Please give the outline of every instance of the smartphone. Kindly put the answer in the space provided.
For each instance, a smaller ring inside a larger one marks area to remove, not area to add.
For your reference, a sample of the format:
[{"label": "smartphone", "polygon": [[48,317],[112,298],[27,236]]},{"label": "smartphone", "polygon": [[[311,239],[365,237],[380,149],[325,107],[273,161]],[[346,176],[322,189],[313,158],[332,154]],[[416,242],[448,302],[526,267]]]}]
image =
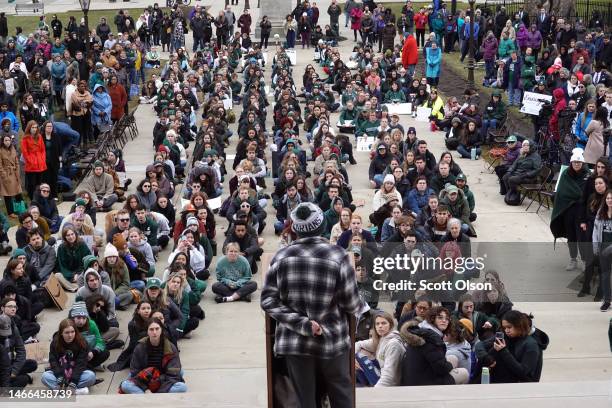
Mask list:
[{"label": "smartphone", "polygon": [[504,338],[504,333],[502,332],[496,332],[495,334],[495,338],[498,339],[503,340]]}]

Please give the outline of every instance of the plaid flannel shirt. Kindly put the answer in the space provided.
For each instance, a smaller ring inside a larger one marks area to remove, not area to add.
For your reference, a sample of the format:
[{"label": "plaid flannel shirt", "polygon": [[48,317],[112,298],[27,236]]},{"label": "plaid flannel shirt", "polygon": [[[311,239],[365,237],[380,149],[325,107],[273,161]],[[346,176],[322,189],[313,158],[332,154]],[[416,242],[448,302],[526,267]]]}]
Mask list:
[{"label": "plaid flannel shirt", "polygon": [[[307,237],[295,241],[289,246],[278,251],[272,260],[261,296],[261,308],[277,321],[274,350],[277,355],[295,355],[314,356],[320,358],[331,358],[339,355],[349,347],[350,343],[346,314],[355,314],[361,307],[354,269],[346,251],[339,246],[331,245],[324,237]],[[313,336],[310,321],[319,322],[323,332],[322,336]]]}]

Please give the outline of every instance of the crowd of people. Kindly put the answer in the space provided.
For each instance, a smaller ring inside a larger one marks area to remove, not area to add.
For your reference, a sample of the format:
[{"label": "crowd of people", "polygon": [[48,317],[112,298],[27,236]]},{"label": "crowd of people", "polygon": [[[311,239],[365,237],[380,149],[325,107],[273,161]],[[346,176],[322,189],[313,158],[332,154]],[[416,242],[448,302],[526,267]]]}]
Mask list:
[{"label": "crowd of people", "polygon": [[[37,342],[38,315],[55,304],[44,286],[53,278],[76,298],[53,336],[42,382],[49,389],[70,389],[82,395],[100,381],[95,372],[129,370],[119,393],[186,392],[178,344],[191,336],[205,316],[201,301],[209,284],[216,303],[249,302],[259,287],[252,276],[259,271],[266,225],[273,224],[280,248],[264,283],[260,306],[280,324],[274,350],[285,357],[299,395],[315,387],[301,370],[304,355],[333,358],[346,354],[348,331],[340,312],[358,315],[356,354],[359,384],[378,386],[460,384],[471,382],[539,382],[547,335],[532,324],[533,316],[514,310],[502,278],[494,271],[469,270],[468,280],[482,275],[491,288],[481,291],[386,293],[374,290],[374,257],[400,255],[458,259],[472,256],[470,241],[476,236],[476,199],[458,159],[478,159],[490,141],[489,130],[502,126],[509,106],[519,102],[524,63],[541,51],[521,44],[502,56],[508,66],[501,88],[508,91],[508,105],[498,88],[484,104],[475,88],[466,90],[463,102],[438,92],[443,52],[452,52],[457,40],[464,55],[470,18],[463,10],[453,17],[440,2],[416,13],[408,1],[398,19],[381,5],[348,1],[343,8],[333,0],[327,11],[331,23],[321,29],[316,3],[302,2],[284,24],[286,39],[264,58],[272,26],[265,15],[260,22],[261,42],[252,41],[253,22],[247,8],[237,19],[228,5],[215,17],[199,4],[188,12],[148,7],[136,21],[123,9],[115,15],[116,36],[104,18],[89,34],[72,16],[65,27],[55,15],[49,25],[42,16],[36,32],[26,35],[16,26],[14,36],[2,31],[7,17],[0,15],[0,63],[5,73],[0,98],[2,132],[0,192],[6,204],[0,254],[11,255],[0,284],[0,386],[24,387],[31,383],[37,362],[25,358],[24,343]],[[550,132],[566,105],[583,111],[575,123],[577,146],[565,160],[571,166],[561,175],[551,225],[555,237],[568,237],[572,270],[577,268],[578,250],[586,266],[582,296],[588,295],[595,268],[599,268],[603,312],[610,307],[612,212],[611,172],[603,141],[612,106],[609,38],[590,57],[562,20],[562,31],[548,42],[548,58],[560,58],[562,66],[533,81],[538,93],[552,92],[555,104]],[[118,149],[95,161],[90,174],[74,190],[77,196],[68,214],[59,214],[56,197],[70,187],[71,165],[63,160],[80,146],[89,147],[127,113],[128,101],[136,99],[158,117],[151,135],[139,135],[155,148],[150,163],[131,189],[122,152]],[[509,136],[497,172],[506,202],[512,203],[520,185],[535,179],[542,166],[541,142],[548,136],[535,126],[543,139]],[[400,102],[430,109],[430,132],[445,131],[448,151],[436,152],[386,105]],[[352,193],[350,168],[357,163],[354,143],[373,138],[369,153],[368,178],[373,196],[369,215]],[[286,50],[293,48],[298,34],[303,47],[314,47],[317,62],[296,73]],[[348,57],[337,49],[340,14],[362,40]],[[497,16],[492,24],[476,22],[473,32],[484,44],[497,29]],[[443,268],[424,278],[438,283],[457,280],[454,269]],[[127,327],[129,343],[123,342],[116,311],[134,310]],[[569,90],[581,71],[581,84],[592,86],[594,101]],[[18,223],[14,251],[8,242],[9,218]],[[387,294],[396,305],[393,315],[377,309]],[[194,37],[191,54],[184,46],[188,29]],[[123,349],[115,362],[108,361],[112,349]],[[218,224],[222,216],[228,221],[224,238]],[[162,66],[157,47],[170,54]],[[588,84],[585,77],[594,60],[595,71]],[[317,345],[311,337],[324,334],[325,340]],[[222,200],[219,208],[208,205],[215,198]],[[342,302],[330,301],[339,290]],[[20,174],[25,174],[26,201]],[[565,79],[561,73],[579,68]],[[477,9],[474,20],[485,19]],[[455,28],[446,33],[446,20]],[[105,212],[102,226],[97,212]]]}]

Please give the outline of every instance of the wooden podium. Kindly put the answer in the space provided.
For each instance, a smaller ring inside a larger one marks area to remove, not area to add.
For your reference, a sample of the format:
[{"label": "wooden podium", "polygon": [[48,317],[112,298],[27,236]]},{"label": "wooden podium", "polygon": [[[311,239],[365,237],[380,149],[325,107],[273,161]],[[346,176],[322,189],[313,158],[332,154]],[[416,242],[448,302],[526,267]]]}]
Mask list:
[{"label": "wooden podium", "polygon": [[[266,351],[267,402],[267,408],[288,408],[277,403],[276,398],[275,385],[277,381],[284,364],[284,360],[274,355],[274,349],[276,322],[266,312],[265,317],[265,333],[266,339],[265,343]],[[349,367],[353,389],[353,407],[356,407],[355,394],[355,386],[356,382],[355,375],[355,367],[354,363],[355,345],[356,321],[355,317],[351,315],[347,315],[347,320],[349,325],[350,343]],[[262,287],[265,285],[266,275],[274,254],[270,253],[264,253],[261,257]]]}]

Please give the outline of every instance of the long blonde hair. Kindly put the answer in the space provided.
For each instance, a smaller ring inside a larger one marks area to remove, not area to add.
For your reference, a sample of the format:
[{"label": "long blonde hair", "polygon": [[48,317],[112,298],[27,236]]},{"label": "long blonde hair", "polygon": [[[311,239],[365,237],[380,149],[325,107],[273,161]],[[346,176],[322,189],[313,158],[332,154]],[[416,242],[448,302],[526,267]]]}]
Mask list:
[{"label": "long blonde hair", "polygon": [[[185,291],[187,282],[177,271],[171,273],[166,283],[162,292],[165,294],[166,298],[170,298],[174,300],[176,304],[180,307],[184,291]],[[179,278],[181,282],[179,287],[177,293],[173,295],[169,291],[169,283],[175,278]]]},{"label": "long blonde hair", "polygon": [[376,331],[376,318],[382,318],[388,321],[390,325],[390,333],[394,328],[395,324],[393,316],[386,312],[382,311],[374,315],[373,319],[373,323],[371,331],[371,337],[373,341],[374,349],[372,352],[375,353],[377,352],[378,346],[381,338]]}]

